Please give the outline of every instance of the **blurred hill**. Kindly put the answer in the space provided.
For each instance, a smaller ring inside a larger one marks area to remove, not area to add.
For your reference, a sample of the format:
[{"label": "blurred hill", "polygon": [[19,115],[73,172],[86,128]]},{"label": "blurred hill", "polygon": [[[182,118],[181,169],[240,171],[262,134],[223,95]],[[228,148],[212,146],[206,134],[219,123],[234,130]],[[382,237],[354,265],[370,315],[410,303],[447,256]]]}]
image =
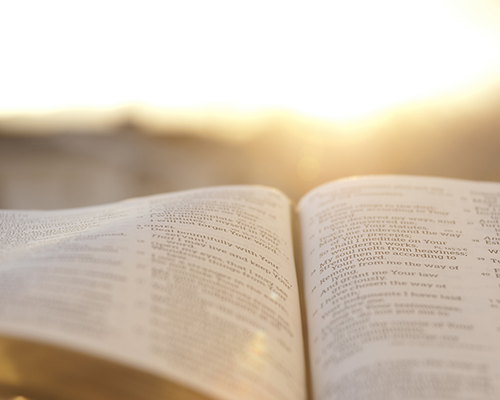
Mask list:
[{"label": "blurred hill", "polygon": [[349,126],[311,119],[285,112],[271,112],[250,117],[218,113],[185,113],[180,118],[157,110],[148,112],[134,109],[80,113],[63,112],[47,116],[34,115],[0,118],[0,208],[31,209],[48,209],[91,205],[121,200],[126,198],[205,186],[232,184],[260,184],[279,188],[296,201],[308,190],[322,183],[355,175],[380,174],[402,174],[440,176],[467,179],[500,181],[500,93],[495,93],[477,102],[461,103],[457,105],[435,104],[431,106],[413,105],[372,120]]}]

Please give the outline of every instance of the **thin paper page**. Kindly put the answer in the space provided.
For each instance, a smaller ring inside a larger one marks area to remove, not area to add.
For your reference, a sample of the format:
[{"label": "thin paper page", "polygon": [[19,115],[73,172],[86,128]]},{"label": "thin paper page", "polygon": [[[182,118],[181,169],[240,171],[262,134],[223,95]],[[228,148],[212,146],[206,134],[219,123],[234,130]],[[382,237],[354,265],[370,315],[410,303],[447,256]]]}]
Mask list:
[{"label": "thin paper page", "polygon": [[303,239],[304,273],[314,394],[316,400],[459,399],[499,399],[500,361],[500,185],[433,178],[389,177],[368,177],[332,183],[313,190],[299,203]]},{"label": "thin paper page", "polygon": [[276,190],[258,187],[226,187],[191,191],[131,200],[101,207],[45,212],[1,211],[2,228],[0,232],[0,330],[2,334],[62,345],[134,366],[179,382],[221,399],[305,399],[303,346],[298,293],[291,238],[289,200]]}]

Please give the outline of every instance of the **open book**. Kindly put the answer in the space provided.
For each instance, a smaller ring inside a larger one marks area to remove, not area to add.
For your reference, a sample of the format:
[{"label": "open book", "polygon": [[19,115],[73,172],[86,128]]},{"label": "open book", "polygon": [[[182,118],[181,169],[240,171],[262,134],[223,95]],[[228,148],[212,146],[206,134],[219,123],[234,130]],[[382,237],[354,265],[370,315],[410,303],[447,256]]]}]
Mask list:
[{"label": "open book", "polygon": [[232,186],[203,189],[139,198],[103,206],[55,211],[1,211],[0,217],[0,389],[5,396],[21,395],[35,399],[134,399],[301,400],[500,399],[500,184],[435,178],[376,176],[337,181],[313,189],[295,206],[278,190],[256,186]]}]

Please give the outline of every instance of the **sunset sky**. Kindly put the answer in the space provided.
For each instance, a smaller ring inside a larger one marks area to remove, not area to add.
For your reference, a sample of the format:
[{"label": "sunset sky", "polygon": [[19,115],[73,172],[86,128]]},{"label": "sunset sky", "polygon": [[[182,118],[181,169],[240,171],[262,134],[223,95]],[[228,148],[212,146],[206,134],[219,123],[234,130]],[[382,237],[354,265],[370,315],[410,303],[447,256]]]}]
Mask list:
[{"label": "sunset sky", "polygon": [[493,85],[500,80],[500,3],[492,0],[420,0],[416,3],[394,0],[364,1],[297,1],[255,0],[251,2],[223,1],[112,1],[92,0],[73,2],[47,0],[4,2],[0,6],[0,42],[1,46],[0,81],[0,116],[18,112],[48,111],[63,108],[112,107],[130,104],[144,104],[172,109],[216,108],[249,112],[270,109],[282,109],[334,120],[358,118],[409,102],[456,96]]}]

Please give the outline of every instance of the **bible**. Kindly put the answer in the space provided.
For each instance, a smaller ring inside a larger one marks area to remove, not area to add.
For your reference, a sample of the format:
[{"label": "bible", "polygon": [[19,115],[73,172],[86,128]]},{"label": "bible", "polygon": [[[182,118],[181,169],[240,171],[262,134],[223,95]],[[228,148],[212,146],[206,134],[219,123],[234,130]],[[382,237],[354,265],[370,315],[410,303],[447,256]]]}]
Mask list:
[{"label": "bible", "polygon": [[312,189],[295,205],[277,189],[246,185],[205,188],[138,198],[107,205],[49,211],[0,210],[0,394],[6,399],[21,395],[28,399],[84,399],[343,400],[422,399],[491,400],[500,398],[500,184],[428,177],[370,176],[338,180]]}]

